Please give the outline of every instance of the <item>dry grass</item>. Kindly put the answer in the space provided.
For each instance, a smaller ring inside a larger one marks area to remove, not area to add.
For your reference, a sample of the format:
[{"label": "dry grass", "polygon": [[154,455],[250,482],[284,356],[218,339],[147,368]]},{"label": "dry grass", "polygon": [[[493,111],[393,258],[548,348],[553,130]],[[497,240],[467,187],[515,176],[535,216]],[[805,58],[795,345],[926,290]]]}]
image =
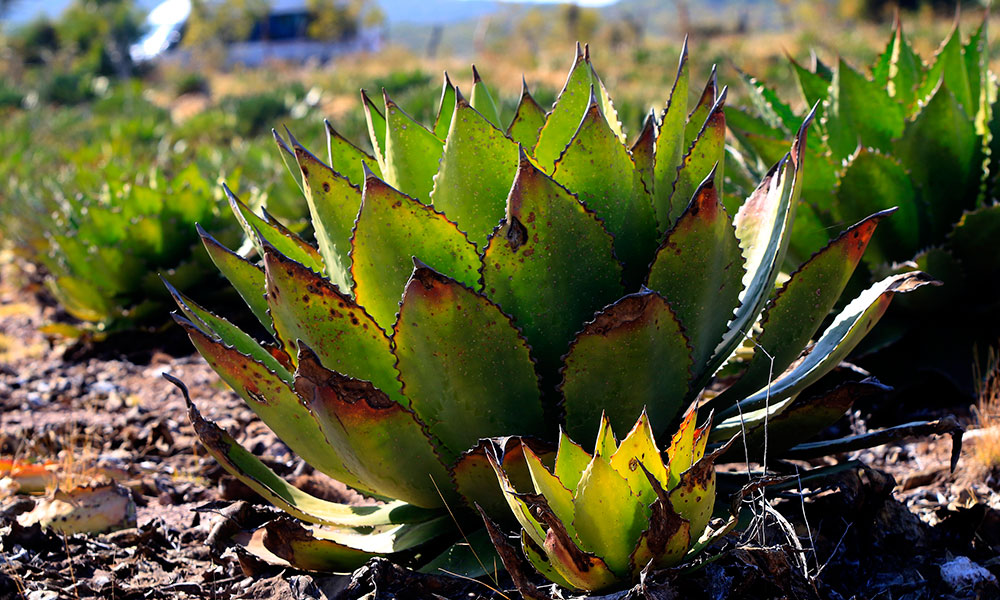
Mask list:
[{"label": "dry grass", "polygon": [[1000,347],[990,349],[983,366],[977,363],[974,367],[978,401],[973,410],[978,430],[972,438],[972,454],[977,463],[989,469],[1000,466]]}]

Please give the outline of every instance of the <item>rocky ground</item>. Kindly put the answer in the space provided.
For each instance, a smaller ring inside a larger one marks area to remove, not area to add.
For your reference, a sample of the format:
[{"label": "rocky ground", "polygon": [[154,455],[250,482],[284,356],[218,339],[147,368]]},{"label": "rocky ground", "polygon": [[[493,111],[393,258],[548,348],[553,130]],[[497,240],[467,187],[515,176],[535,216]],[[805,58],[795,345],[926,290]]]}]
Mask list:
[{"label": "rocky ground", "polygon": [[[166,372],[185,381],[201,411],[224,427],[280,473],[319,496],[340,500],[364,500],[298,461],[186,345],[176,334],[156,339],[151,349],[148,338],[95,347],[53,343],[37,332],[38,325],[59,315],[28,287],[7,284],[0,287],[0,459],[53,460],[62,486],[112,478],[131,490],[137,506],[136,527],[108,534],[63,536],[21,524],[16,517],[32,509],[39,497],[8,492],[0,504],[0,598],[39,600],[61,598],[412,598],[517,597],[504,579],[486,584],[443,576],[418,575],[377,559],[350,576],[322,576],[265,565],[233,547],[231,540],[262,514],[253,493],[224,473],[199,446],[188,423],[183,398],[161,375]],[[659,573],[620,597],[742,599],[863,599],[1000,598],[1000,494],[1000,472],[970,458],[970,447],[980,439],[973,435],[954,474],[949,471],[950,437],[889,446],[838,459],[860,459],[864,466],[846,471],[823,486],[771,499],[772,511],[756,503],[757,520],[742,538],[729,540],[715,561],[689,573]],[[968,411],[957,406],[949,411],[968,424]]]}]

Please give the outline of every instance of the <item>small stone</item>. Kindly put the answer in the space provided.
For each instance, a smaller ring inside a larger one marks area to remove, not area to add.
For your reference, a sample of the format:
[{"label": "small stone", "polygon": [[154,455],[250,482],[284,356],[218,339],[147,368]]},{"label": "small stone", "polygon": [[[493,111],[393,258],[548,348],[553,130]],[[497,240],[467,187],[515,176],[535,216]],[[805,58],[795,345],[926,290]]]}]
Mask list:
[{"label": "small stone", "polygon": [[997,583],[996,577],[986,569],[964,556],[959,556],[940,565],[941,576],[944,582],[957,592],[975,589],[985,583]]}]

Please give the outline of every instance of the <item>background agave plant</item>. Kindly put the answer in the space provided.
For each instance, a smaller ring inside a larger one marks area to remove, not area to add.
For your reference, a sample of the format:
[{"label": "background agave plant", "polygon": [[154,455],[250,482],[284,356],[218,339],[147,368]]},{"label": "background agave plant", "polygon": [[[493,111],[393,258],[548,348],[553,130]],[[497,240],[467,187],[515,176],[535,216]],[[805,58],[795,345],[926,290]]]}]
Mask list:
[{"label": "background agave plant", "polygon": [[[900,211],[873,241],[854,287],[909,267],[908,261],[946,284],[940,289],[900,302],[859,350],[870,351],[892,344],[892,350],[877,358],[880,374],[891,368],[901,371],[898,383],[913,381],[914,371],[924,368],[945,372],[967,395],[972,393],[973,346],[994,345],[1000,336],[999,288],[1000,260],[996,252],[984,251],[1000,233],[1000,206],[997,202],[997,126],[993,108],[996,98],[996,76],[987,69],[986,22],[963,44],[957,24],[928,64],[913,51],[898,20],[887,47],[863,75],[841,59],[831,68],[815,58],[810,69],[790,61],[806,104],[819,103],[818,135],[811,137],[806,152],[809,168],[790,244],[789,257],[804,258],[825,244],[827,230],[894,204]],[[782,152],[783,141],[805,119],[805,112],[797,114],[760,81],[744,75],[752,103],[749,111],[727,107],[726,117],[740,151],[729,173],[762,173]],[[957,313],[949,308],[957,304],[964,308]]]},{"label": "background agave plant", "polygon": [[[408,551],[452,528],[442,512],[445,504],[460,516],[476,502],[490,515],[510,514],[488,460],[493,452],[520,488],[528,474],[520,439],[549,465],[560,425],[584,444],[597,437],[600,414],[624,431],[645,409],[653,433],[670,433],[757,323],[756,344],[768,350],[752,357],[736,384],[710,402],[719,418],[705,441],[719,443],[746,427],[749,452],[757,453],[762,425],[771,418],[770,450],[777,454],[793,448],[841,416],[852,399],[799,398],[800,392],[836,365],[881,316],[893,296],[928,282],[920,272],[890,276],[852,301],[803,359],[768,386],[769,373],[784,373],[817,331],[857,264],[884,211],[857,223],[804,264],[779,290],[775,289],[802,183],[807,121],[794,141],[731,220],[716,190],[723,154],[725,89],[717,90],[714,73],[691,112],[687,105],[688,71],[685,51],[666,109],[650,116],[629,151],[611,101],[586,52],[579,49],[565,87],[547,115],[525,89],[512,122],[501,130],[490,92],[477,73],[469,100],[445,77],[441,109],[433,129],[415,122],[386,95],[381,108],[362,92],[374,154],[351,145],[329,125],[327,165],[292,139],[276,138],[284,153],[295,157],[319,248],[306,244],[266,214],[259,217],[229,192],[230,204],[264,264],[246,261],[203,232],[206,249],[278,344],[262,344],[172,289],[183,316],[176,317],[202,355],[293,451],[319,470],[367,494],[394,501],[375,509],[327,503],[291,487],[191,407],[191,416],[202,442],[225,468],[291,515],[326,528],[289,531],[272,525],[269,548],[295,563],[345,570],[375,554]],[[374,528],[374,536],[359,536],[356,527]]]}]

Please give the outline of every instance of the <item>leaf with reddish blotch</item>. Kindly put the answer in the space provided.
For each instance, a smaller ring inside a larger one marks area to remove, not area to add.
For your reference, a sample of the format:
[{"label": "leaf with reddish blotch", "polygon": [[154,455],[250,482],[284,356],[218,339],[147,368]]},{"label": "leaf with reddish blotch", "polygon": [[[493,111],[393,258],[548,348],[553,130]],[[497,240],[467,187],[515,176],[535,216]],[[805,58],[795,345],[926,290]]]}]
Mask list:
[{"label": "leaf with reddish blotch", "polygon": [[396,401],[367,381],[358,380],[325,368],[311,349],[300,341],[294,388],[315,416],[330,446],[336,448],[348,470],[382,495],[402,500],[416,506],[435,508],[458,500],[453,483],[440,458],[431,435],[410,409]]},{"label": "leaf with reddish blotch", "polygon": [[817,341],[805,357],[771,384],[745,399],[735,406],[720,412],[722,418],[732,417],[741,410],[745,413],[762,407],[769,402],[774,403],[797,394],[838,365],[874,326],[885,312],[895,294],[908,292],[928,284],[941,285],[923,272],[915,271],[891,276],[875,284],[847,305]]},{"label": "leaf with reddish blotch", "polygon": [[484,294],[498,304],[522,330],[538,362],[543,384],[554,385],[556,372],[574,334],[595,311],[621,296],[621,268],[612,254],[612,239],[595,216],[572,195],[533,165],[522,152],[517,173],[507,201],[507,214],[502,224],[491,237],[483,259]]},{"label": "leaf with reddish blotch", "polygon": [[[678,208],[690,203],[701,183],[714,172],[719,182],[724,182],[725,148],[725,135],[726,129],[724,107],[728,89],[724,87],[715,104],[707,116],[703,126],[683,157],[677,171],[677,178],[673,185],[671,205]],[[716,193],[721,201],[722,194],[716,189]]]},{"label": "leaf with reddish blotch", "polygon": [[715,349],[727,329],[727,322],[739,304],[738,298],[744,273],[743,262],[732,221],[722,205],[716,192],[714,170],[704,181],[661,245],[652,264],[646,285],[664,297],[677,317],[690,344],[692,361],[692,377],[696,379],[702,376]]},{"label": "leaf with reddish blotch", "polygon": [[[565,526],[556,516],[542,496],[536,495],[525,495],[531,506],[532,513],[538,515],[539,520],[547,526],[544,541],[539,545],[544,551],[550,563],[564,581],[573,589],[588,590],[599,590],[611,587],[619,581],[619,576],[611,570],[603,558],[582,549],[568,532]],[[597,490],[594,490],[594,497],[597,498]]]},{"label": "leaf with reddish blotch", "polygon": [[506,131],[508,137],[526,148],[534,148],[538,140],[540,131],[546,121],[546,113],[529,92],[526,82],[522,77],[522,86],[521,95],[512,120]]},{"label": "leaf with reddish blotch", "polygon": [[666,300],[656,292],[645,290],[624,297],[603,310],[577,335],[565,359],[561,389],[565,399],[566,425],[569,435],[578,441],[595,439],[602,410],[616,430],[625,431],[646,410],[655,431],[664,431],[682,409],[691,376],[691,349],[681,326]]},{"label": "leaf with reddish blotch", "polygon": [[456,96],[456,89],[450,79],[446,70],[443,75],[444,78],[437,116],[435,120],[434,133],[438,138],[444,140],[447,138],[454,111]]},{"label": "leaf with reddish blotch", "polygon": [[441,515],[440,511],[423,509],[397,500],[376,506],[358,506],[326,501],[311,495],[289,484],[242,446],[228,433],[213,422],[204,419],[191,400],[186,389],[179,380],[165,374],[167,379],[179,387],[187,402],[189,418],[196,434],[204,447],[228,472],[273,504],[294,516],[307,522],[338,527],[379,527],[392,524],[423,522]]},{"label": "leaf with reddish blotch", "polygon": [[265,210],[265,217],[259,216],[235,196],[225,183],[223,188],[228,199],[231,209],[260,256],[264,254],[263,245],[267,243],[286,256],[319,273],[324,271],[323,259],[317,250],[272,218],[268,218]]},{"label": "leaf with reddish blotch", "polygon": [[403,290],[412,270],[414,256],[435,270],[447,274],[462,284],[478,289],[480,260],[475,246],[445,215],[403,194],[371,174],[366,180],[361,205],[352,240],[352,272],[357,302],[366,309],[380,326],[388,331],[394,324]]},{"label": "leaf with reddish blotch", "polygon": [[434,208],[443,213],[468,235],[469,239],[479,247],[484,247],[488,237],[503,217],[506,198],[517,169],[518,159],[518,147],[465,100],[460,91],[456,89],[456,101],[452,120],[439,170],[435,177],[431,200]]},{"label": "leaf with reddish blotch", "polygon": [[202,228],[200,224],[195,225],[205,248],[214,264],[224,276],[233,286],[258,320],[271,334],[275,335],[273,324],[269,315],[266,300],[264,296],[265,284],[264,272],[262,268],[250,262],[224,246]]},{"label": "leaf with reddish blotch", "polygon": [[707,433],[711,427],[711,416],[701,428],[697,427],[697,411],[692,409],[686,413],[678,429],[673,433],[669,447],[665,450],[668,470],[667,481],[663,484],[666,490],[671,490],[677,486],[683,473],[689,469],[702,458],[708,439]]},{"label": "leaf with reddish blotch", "polygon": [[270,313],[280,340],[289,356],[296,356],[298,342],[302,341],[314,349],[326,367],[356,378],[370,381],[396,401],[404,402],[389,339],[368,313],[324,278],[266,246],[265,251],[265,267]]},{"label": "leaf with reddish blotch", "polygon": [[753,338],[754,355],[742,377],[728,389],[708,403],[707,407],[719,409],[727,407],[766,385],[768,381],[784,372],[800,354],[833,308],[854,272],[879,223],[896,210],[890,209],[874,214],[844,231],[839,237],[801,266],[772,297],[760,320],[761,332]]},{"label": "leaf with reddish blotch", "polygon": [[418,262],[404,292],[393,340],[398,369],[410,407],[444,445],[450,462],[480,439],[510,434],[545,436],[543,413],[538,383],[527,344],[508,316],[484,296]]},{"label": "leaf with reddish blotch", "polygon": [[652,188],[654,209],[658,225],[658,231],[661,235],[670,228],[673,218],[683,207],[679,201],[675,207],[672,201],[673,184],[677,176],[677,168],[691,144],[684,142],[684,133],[687,121],[689,76],[687,38],[686,35],[680,56],[677,73],[667,104],[661,116],[656,140],[653,183]]},{"label": "leaf with reddish blotch", "polygon": [[444,143],[421,124],[408,115],[384,93],[386,116],[386,135],[383,173],[388,184],[415,198],[428,202],[434,179],[442,155]]},{"label": "leaf with reddish blotch", "polygon": [[360,187],[364,179],[363,162],[369,165],[372,170],[381,176],[378,161],[374,156],[356,146],[336,131],[328,120],[324,119],[324,124],[327,138],[328,164],[333,171],[347,179],[356,187]]}]

